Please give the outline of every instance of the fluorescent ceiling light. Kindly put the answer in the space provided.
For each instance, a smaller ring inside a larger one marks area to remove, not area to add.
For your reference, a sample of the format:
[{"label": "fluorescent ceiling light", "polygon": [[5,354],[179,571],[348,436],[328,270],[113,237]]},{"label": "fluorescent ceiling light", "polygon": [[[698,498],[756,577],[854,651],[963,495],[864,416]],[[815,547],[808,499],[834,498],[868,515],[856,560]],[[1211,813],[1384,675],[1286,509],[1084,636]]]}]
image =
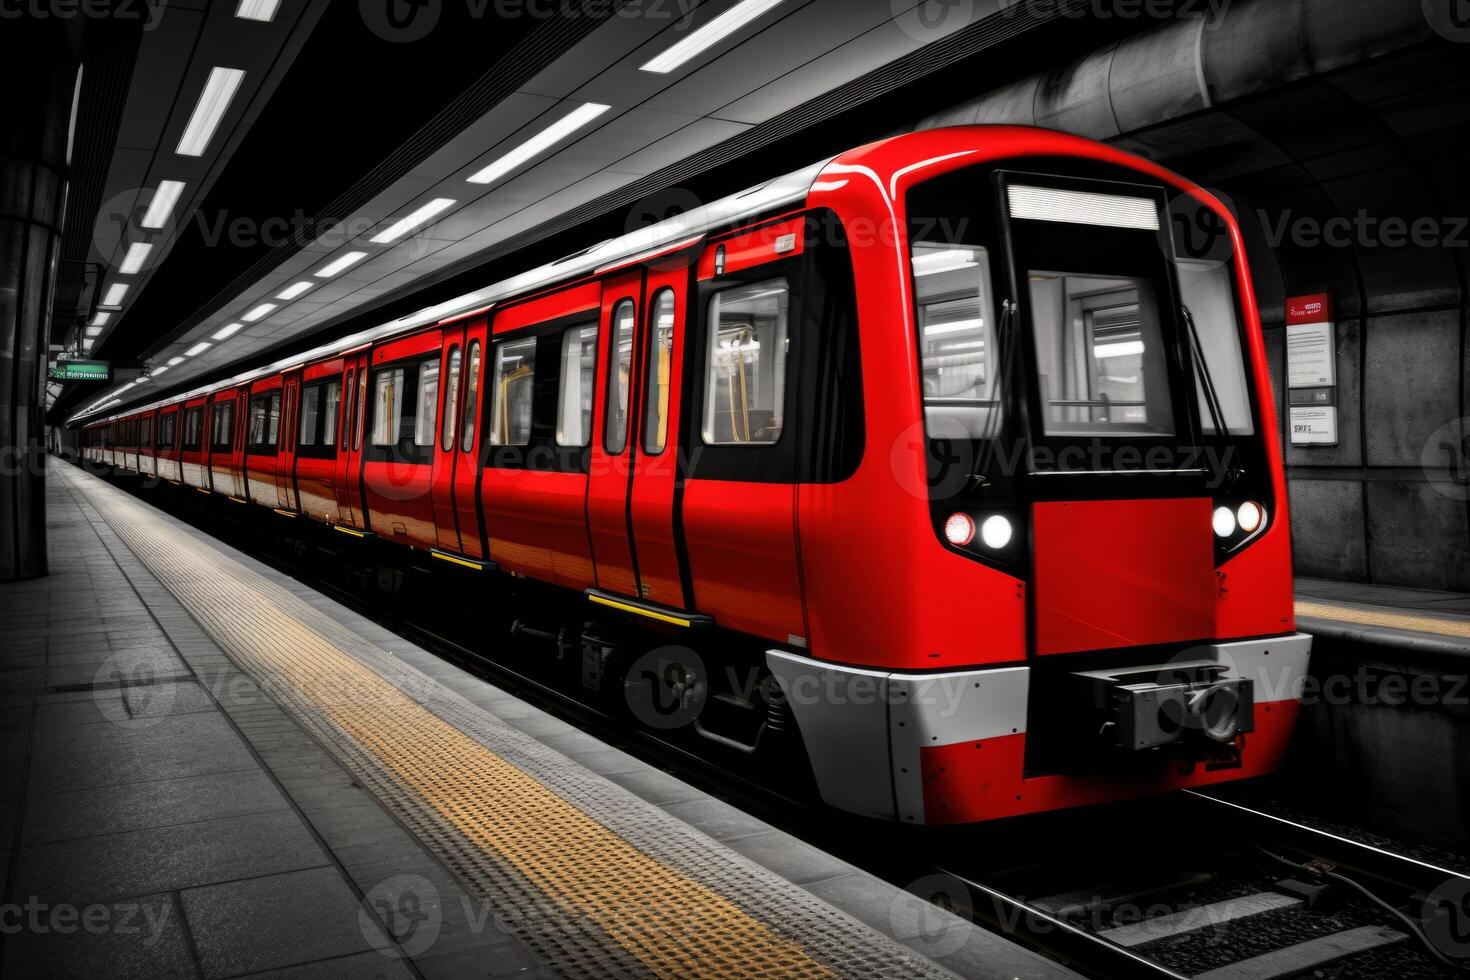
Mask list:
[{"label": "fluorescent ceiling light", "polygon": [[388,244],[418,228],[449,207],[456,203],[454,199],[436,198],[402,218],[371,239],[373,244]]},{"label": "fluorescent ceiling light", "polygon": [[1157,203],[1147,198],[1051,188],[1016,185],[1009,188],[1009,214],[1014,218],[1154,231],[1160,230]]},{"label": "fluorescent ceiling light", "polygon": [[610,109],[609,105],[594,103],[585,103],[569,114],[468,178],[469,182],[479,184],[493,183],[581,129]]},{"label": "fluorescent ceiling light", "polygon": [[778,5],[785,0],[744,0],[682,39],[642,66],[641,71],[662,74],[668,74]]},{"label": "fluorescent ceiling light", "polygon": [[85,328],[85,335],[91,337],[99,336],[103,328],[100,326],[89,326]]},{"label": "fluorescent ceiling light", "polygon": [[105,311],[99,311],[94,316],[89,325],[97,327],[105,326],[110,319],[112,314]]},{"label": "fluorescent ceiling light", "polygon": [[912,261],[916,276],[922,277],[952,271],[977,267],[976,251],[969,249],[945,249],[945,250],[916,254]]},{"label": "fluorescent ceiling light", "polygon": [[316,271],[314,275],[319,278],[329,278],[338,274],[367,257],[367,252],[354,251],[344,254]]},{"label": "fluorescent ceiling light", "polygon": [[194,357],[210,348],[212,344],[208,342],[199,342],[184,353],[184,357]]},{"label": "fluorescent ceiling light", "polygon": [[153,248],[153,244],[145,242],[137,242],[131,244],[119,268],[119,273],[128,275],[136,274],[141,268]]},{"label": "fluorescent ceiling light", "polygon": [[926,326],[923,334],[928,337],[975,331],[984,328],[984,318],[957,321],[949,323]]},{"label": "fluorescent ceiling light", "polygon": [[235,14],[236,18],[266,22],[272,21],[279,5],[279,0],[240,0]]},{"label": "fluorescent ceiling light", "polygon": [[114,283],[108,290],[104,297],[101,305],[111,307],[116,307],[121,305],[125,296],[129,289],[129,285],[124,283]]},{"label": "fluorescent ceiling light", "polygon": [[198,157],[203,154],[236,93],[245,74],[241,69],[215,67],[213,68],[176,149],[178,155]]},{"label": "fluorescent ceiling light", "polygon": [[151,376],[156,377],[170,370],[169,366],[161,366],[151,370]]},{"label": "fluorescent ceiling light", "polygon": [[255,322],[262,319],[267,316],[278,308],[276,304],[268,303],[264,303],[259,305],[243,315],[242,319],[247,322]]},{"label": "fluorescent ceiling light", "polygon": [[82,343],[84,349],[89,350],[93,348],[95,342],[91,339],[84,339]]},{"label": "fluorescent ceiling light", "polygon": [[1094,356],[1100,359],[1144,354],[1146,345],[1140,340],[1110,343],[1098,344],[1094,345]]},{"label": "fluorescent ceiling light", "polygon": [[309,281],[300,281],[287,288],[277,295],[276,298],[282,300],[293,300],[311,289],[315,284]]},{"label": "fluorescent ceiling light", "polygon": [[227,325],[213,335],[213,339],[217,341],[222,341],[227,339],[232,336],[243,328],[244,324],[239,322],[235,322]]},{"label": "fluorescent ceiling light", "polygon": [[176,366],[184,361],[184,357],[180,356],[172,357],[168,362],[168,366]]},{"label": "fluorescent ceiling light", "polygon": [[141,221],[142,227],[153,229],[161,228],[166,224],[173,209],[186,185],[182,181],[168,180],[161,180]]}]

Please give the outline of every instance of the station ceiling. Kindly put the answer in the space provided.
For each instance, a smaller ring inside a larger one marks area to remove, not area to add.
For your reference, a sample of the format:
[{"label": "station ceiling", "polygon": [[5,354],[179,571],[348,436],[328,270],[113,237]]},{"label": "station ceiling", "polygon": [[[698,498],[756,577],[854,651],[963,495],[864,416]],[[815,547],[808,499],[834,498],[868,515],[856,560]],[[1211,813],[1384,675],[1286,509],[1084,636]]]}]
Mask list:
[{"label": "station ceiling", "polygon": [[[94,355],[148,368],[152,377],[125,397],[150,400],[260,360],[283,356],[327,330],[362,328],[465,293],[473,287],[684,210],[904,126],[913,117],[913,87],[999,82],[1041,51],[1083,50],[1099,29],[1054,7],[987,0],[959,4],[912,0],[641,0],[574,4],[585,16],[546,17],[565,3],[330,4],[317,0],[230,0],[226,4],[166,4],[158,27],[141,33],[97,221],[84,223],[98,273],[75,305],[90,317],[87,290],[107,321],[91,327]],[[181,158],[177,143],[217,68],[245,70],[201,158]],[[74,385],[57,400],[53,422],[110,402],[116,393]],[[164,179],[186,186],[161,229],[139,227]],[[132,274],[122,265],[138,241],[153,244]],[[249,7],[273,11],[268,22],[240,16]],[[977,54],[998,50],[1007,58],[978,65]],[[381,11],[423,13],[390,22]],[[501,8],[526,14],[488,19]]]}]

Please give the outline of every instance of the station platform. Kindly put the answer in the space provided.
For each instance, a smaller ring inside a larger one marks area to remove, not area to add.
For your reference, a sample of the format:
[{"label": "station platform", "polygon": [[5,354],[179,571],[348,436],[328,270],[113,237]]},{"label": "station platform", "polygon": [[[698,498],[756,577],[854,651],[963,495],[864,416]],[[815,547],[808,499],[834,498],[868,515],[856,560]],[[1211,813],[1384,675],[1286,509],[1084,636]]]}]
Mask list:
[{"label": "station platform", "polygon": [[1299,629],[1317,636],[1356,645],[1470,659],[1470,595],[1309,578],[1296,578],[1296,611]]},{"label": "station platform", "polygon": [[8,928],[0,929],[0,974],[8,976],[382,977],[1056,977],[1073,975],[1056,964],[816,849],[429,654],[327,598],[76,468],[52,461],[47,479],[52,575],[0,590],[0,869]]}]

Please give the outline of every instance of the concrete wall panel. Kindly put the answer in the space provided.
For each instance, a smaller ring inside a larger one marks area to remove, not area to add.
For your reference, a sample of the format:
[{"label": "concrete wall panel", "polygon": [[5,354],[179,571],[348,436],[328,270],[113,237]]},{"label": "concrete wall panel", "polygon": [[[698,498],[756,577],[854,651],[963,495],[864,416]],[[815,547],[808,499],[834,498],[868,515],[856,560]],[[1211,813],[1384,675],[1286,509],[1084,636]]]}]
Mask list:
[{"label": "concrete wall panel", "polygon": [[1290,511],[1295,569],[1297,574],[1315,577],[1361,581],[1367,578],[1367,558],[1363,534],[1363,496],[1361,483],[1353,480],[1317,480],[1298,478],[1289,483]]},{"label": "concrete wall panel", "polygon": [[1423,449],[1434,430],[1460,415],[1460,313],[1455,310],[1410,313],[1370,318],[1366,335],[1366,413],[1373,422],[1369,429],[1366,462],[1372,466],[1419,467]]},{"label": "concrete wall panel", "polygon": [[1470,530],[1465,502],[1445,494],[1429,482],[1368,482],[1367,491],[1371,559],[1375,581],[1384,584],[1463,592],[1470,591]]}]

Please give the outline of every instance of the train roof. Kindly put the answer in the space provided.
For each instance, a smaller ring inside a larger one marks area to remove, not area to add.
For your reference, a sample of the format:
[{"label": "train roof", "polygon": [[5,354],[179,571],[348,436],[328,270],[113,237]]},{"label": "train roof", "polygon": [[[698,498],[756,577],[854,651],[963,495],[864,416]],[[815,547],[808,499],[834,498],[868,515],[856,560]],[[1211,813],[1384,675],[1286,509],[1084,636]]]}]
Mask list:
[{"label": "train roof", "polygon": [[134,381],[112,392],[112,403],[85,409],[70,418],[69,423],[97,424],[124,418],[227,388],[237,387],[296,367],[334,357],[393,336],[489,309],[501,302],[620,265],[685,244],[691,245],[711,232],[805,201],[814,182],[833,158],[829,158],[797,171],[762,183],[735,194],[617,238],[608,239],[579,252],[473,292],[380,325],[363,330],[262,367],[90,421],[88,417],[122,402],[120,395],[148,379]]}]

